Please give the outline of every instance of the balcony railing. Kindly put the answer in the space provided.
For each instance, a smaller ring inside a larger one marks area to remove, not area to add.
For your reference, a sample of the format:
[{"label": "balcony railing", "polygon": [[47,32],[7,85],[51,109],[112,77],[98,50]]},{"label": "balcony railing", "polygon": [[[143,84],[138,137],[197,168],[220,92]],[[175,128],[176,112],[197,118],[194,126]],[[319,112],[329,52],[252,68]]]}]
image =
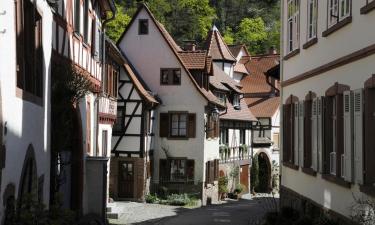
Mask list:
[{"label": "balcony railing", "polygon": [[117,101],[107,97],[100,97],[99,100],[99,114],[106,116],[115,117],[116,117],[117,113]]},{"label": "balcony railing", "polygon": [[330,155],[330,174],[335,175],[336,175],[336,152],[331,152]]},{"label": "balcony railing", "polygon": [[220,154],[220,163],[225,163],[234,162],[238,161],[247,160],[251,161],[250,150],[248,146],[247,149],[243,149],[242,147],[227,147],[227,149],[221,149]]}]

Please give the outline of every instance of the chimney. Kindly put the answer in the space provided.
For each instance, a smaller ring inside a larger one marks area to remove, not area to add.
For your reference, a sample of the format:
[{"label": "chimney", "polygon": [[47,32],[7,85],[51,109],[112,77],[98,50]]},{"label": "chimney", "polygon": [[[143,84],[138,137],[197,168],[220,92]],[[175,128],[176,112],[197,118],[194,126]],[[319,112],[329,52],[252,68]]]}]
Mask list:
[{"label": "chimney", "polygon": [[275,46],[271,46],[269,49],[269,54],[277,54],[277,50],[276,50]]},{"label": "chimney", "polygon": [[185,45],[184,44],[184,49],[187,51],[196,51],[196,46],[195,41],[184,41]]}]

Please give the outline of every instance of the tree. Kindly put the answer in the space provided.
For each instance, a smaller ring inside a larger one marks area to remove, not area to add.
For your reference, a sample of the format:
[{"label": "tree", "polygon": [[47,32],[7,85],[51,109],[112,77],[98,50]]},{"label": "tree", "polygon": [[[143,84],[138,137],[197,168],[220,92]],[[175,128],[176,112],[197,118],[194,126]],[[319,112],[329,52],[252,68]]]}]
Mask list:
[{"label": "tree", "polygon": [[115,17],[115,19],[108,23],[106,31],[106,33],[110,39],[116,42],[120,37],[123,32],[124,32],[126,27],[130,21],[131,19],[131,17],[127,14],[125,12],[123,6],[118,3],[115,3],[117,9],[117,13]]},{"label": "tree", "polygon": [[259,17],[254,19],[248,18],[244,18],[241,22],[238,27],[238,30],[235,36],[236,42],[239,43],[245,44],[252,54],[258,54],[263,52],[264,50],[264,44],[267,38],[267,34],[266,29],[264,22],[262,18]]},{"label": "tree", "polygon": [[229,27],[227,27],[224,32],[223,35],[224,42],[228,45],[230,45],[234,44],[234,35],[232,29]]},{"label": "tree", "polygon": [[250,176],[251,185],[251,192],[254,193],[254,189],[259,185],[259,170],[258,155],[254,156],[253,155],[251,171],[250,173],[251,178]]}]

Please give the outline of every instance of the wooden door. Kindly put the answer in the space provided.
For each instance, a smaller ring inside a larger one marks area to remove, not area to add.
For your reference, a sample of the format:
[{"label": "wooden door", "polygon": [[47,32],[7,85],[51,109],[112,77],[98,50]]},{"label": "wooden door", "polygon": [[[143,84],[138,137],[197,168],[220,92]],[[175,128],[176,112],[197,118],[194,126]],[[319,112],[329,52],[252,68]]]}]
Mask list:
[{"label": "wooden door", "polygon": [[121,162],[120,160],[119,165],[119,174],[118,178],[119,188],[118,187],[119,193],[118,192],[119,198],[133,198],[134,186],[134,164],[131,162]]},{"label": "wooden door", "polygon": [[245,188],[244,193],[248,193],[249,191],[249,165],[243,165],[241,166],[240,179],[240,183],[246,187],[246,190]]}]

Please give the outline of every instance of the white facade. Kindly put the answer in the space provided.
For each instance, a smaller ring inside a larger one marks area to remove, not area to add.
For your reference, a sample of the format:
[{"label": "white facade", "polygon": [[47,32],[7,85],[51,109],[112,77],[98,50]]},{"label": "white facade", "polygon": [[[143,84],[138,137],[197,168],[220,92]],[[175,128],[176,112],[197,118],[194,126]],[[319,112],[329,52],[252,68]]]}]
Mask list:
[{"label": "white facade", "polygon": [[[351,2],[351,16],[350,21],[345,24],[340,28],[327,35],[327,31],[328,11],[326,1],[319,1],[318,7],[317,26],[317,43],[305,49],[301,46],[308,41],[307,28],[308,21],[307,10],[308,6],[306,1],[301,1],[300,18],[300,53],[288,59],[282,60],[282,80],[284,84],[282,90],[282,101],[284,105],[287,98],[291,95],[298,97],[300,100],[304,100],[309,91],[315,93],[317,97],[326,96],[326,91],[337,82],[344,85],[348,85],[351,90],[363,89],[365,81],[368,80],[375,71],[373,50],[368,54],[362,54],[358,51],[368,51],[373,48],[375,37],[374,27],[375,15],[374,11],[366,14],[361,14],[361,8],[366,6],[366,0],[356,0]],[[297,170],[284,166],[282,168],[282,185],[315,202],[320,206],[333,211],[348,218],[352,215],[351,207],[354,203],[353,195],[357,197],[371,198],[365,193],[360,191],[360,184],[355,180],[348,182],[349,187],[344,187],[324,179],[320,170],[315,177],[302,173],[301,169]],[[287,1],[283,0],[283,13],[282,17],[283,21],[282,35],[283,45],[285,56],[287,51]],[[356,164],[353,157],[347,156],[350,163]],[[355,51],[361,56],[355,58]],[[344,139],[352,139],[349,137],[344,137]],[[311,75],[302,76],[307,73]],[[348,58],[343,61],[343,57]],[[311,73],[314,70],[318,72]],[[326,66],[329,64],[333,66]]]},{"label": "white facade", "polygon": [[[14,196],[18,200],[20,189],[21,175],[28,150],[31,146],[35,158],[37,179],[42,182],[38,185],[38,189],[42,195],[43,203],[48,207],[49,203],[50,177],[50,101],[50,65],[52,36],[48,35],[52,33],[52,14],[49,5],[44,1],[36,1],[36,8],[42,16],[42,31],[43,35],[42,39],[44,64],[43,65],[43,93],[42,98],[34,96],[32,101],[25,99],[25,92],[16,86],[16,49],[15,16],[15,1],[1,1],[0,4],[0,50],[7,55],[0,62],[0,76],[2,119],[1,123],[3,128],[1,134],[5,148],[5,167],[2,171],[1,184],[1,199],[11,196],[3,196],[4,192],[9,184],[15,185]],[[0,204],[0,218],[4,217],[4,205]]]}]

